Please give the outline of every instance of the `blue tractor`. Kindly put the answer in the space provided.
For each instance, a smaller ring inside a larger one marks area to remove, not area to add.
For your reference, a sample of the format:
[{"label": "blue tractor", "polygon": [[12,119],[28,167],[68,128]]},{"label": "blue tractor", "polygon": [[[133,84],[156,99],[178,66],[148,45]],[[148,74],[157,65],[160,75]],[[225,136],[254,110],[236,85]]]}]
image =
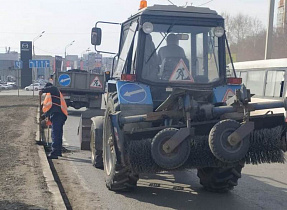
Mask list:
[{"label": "blue tractor", "polygon": [[[209,191],[223,192],[233,189],[241,175],[241,171],[245,164],[284,162],[284,153],[286,149],[285,134],[286,129],[284,111],[281,115],[268,112],[263,115],[253,115],[254,111],[281,107],[286,110],[286,103],[282,101],[276,101],[265,103],[250,103],[252,94],[241,83],[241,79],[236,77],[235,70],[232,77],[226,78],[226,55],[229,50],[224,27],[224,19],[214,11],[207,8],[200,8],[191,6],[179,7],[172,5],[156,5],[141,9],[121,25],[121,35],[118,53],[115,58],[114,67],[107,82],[107,86],[105,94],[105,115],[92,118],[91,141],[92,163],[98,168],[104,167],[106,185],[110,190],[117,191],[134,189],[141,173],[155,173],[161,171],[181,170],[185,168],[197,168],[200,183]],[[92,30],[91,41],[95,47],[101,44],[102,30],[98,26],[99,21]],[[107,22],[99,23],[116,24]]]}]

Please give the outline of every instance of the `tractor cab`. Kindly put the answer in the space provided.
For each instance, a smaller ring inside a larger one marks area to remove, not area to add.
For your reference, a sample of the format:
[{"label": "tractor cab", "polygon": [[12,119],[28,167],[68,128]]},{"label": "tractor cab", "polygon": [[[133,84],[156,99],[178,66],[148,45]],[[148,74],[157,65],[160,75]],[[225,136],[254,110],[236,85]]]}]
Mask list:
[{"label": "tractor cab", "polygon": [[[133,80],[147,85],[160,87],[178,87],[208,89],[224,84],[225,78],[225,50],[224,19],[215,12],[206,8],[198,8],[190,6],[184,8],[182,7],[162,5],[155,5],[141,10],[122,24],[121,36],[117,62],[113,71],[112,77],[119,80]],[[98,46],[101,33],[95,33],[99,35],[94,40],[94,44]],[[98,28],[93,28],[94,33],[101,30]]]}]

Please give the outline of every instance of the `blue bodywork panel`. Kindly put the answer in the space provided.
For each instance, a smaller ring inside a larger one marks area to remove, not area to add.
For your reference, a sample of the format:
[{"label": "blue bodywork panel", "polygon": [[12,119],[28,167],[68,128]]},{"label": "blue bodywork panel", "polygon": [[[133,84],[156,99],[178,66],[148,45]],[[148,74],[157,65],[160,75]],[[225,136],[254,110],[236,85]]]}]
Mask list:
[{"label": "blue bodywork panel", "polygon": [[235,90],[240,89],[241,89],[241,85],[226,85],[224,86],[220,86],[213,89],[214,97],[213,101],[215,102],[213,103],[224,102],[234,95],[235,94]]},{"label": "blue bodywork panel", "polygon": [[119,103],[122,104],[138,104],[153,105],[153,103],[151,93],[149,86],[141,84],[141,83],[130,82],[122,81],[117,81],[116,83],[117,93],[118,91]]}]

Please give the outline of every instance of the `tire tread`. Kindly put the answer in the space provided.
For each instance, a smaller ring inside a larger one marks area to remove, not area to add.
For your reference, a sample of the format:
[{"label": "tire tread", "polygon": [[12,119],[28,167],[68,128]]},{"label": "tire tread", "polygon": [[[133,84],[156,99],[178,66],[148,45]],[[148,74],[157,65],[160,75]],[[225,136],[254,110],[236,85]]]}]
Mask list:
[{"label": "tire tread", "polygon": [[[136,187],[138,179],[138,175],[132,173],[129,168],[118,163],[116,163],[113,170],[110,175],[109,178],[106,178],[106,185],[109,190],[116,191],[130,191],[134,189]],[[111,93],[110,96],[109,100],[111,100],[113,105],[113,111],[120,111],[120,106],[119,106],[117,93]]]},{"label": "tire tread", "polygon": [[238,163],[239,164],[234,167],[230,168],[214,168],[210,167],[204,168],[198,168],[197,176],[200,178],[200,183],[207,191],[216,192],[227,192],[231,190],[236,186],[238,185],[238,179],[241,178],[241,173],[242,169],[244,166],[244,164]]}]

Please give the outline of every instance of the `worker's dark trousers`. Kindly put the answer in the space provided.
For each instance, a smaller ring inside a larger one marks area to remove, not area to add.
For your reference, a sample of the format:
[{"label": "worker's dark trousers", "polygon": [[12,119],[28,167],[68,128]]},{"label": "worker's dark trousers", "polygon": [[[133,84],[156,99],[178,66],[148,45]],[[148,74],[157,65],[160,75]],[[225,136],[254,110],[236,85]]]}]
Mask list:
[{"label": "worker's dark trousers", "polygon": [[66,120],[66,116],[64,114],[60,113],[55,113],[51,116],[52,128],[52,150],[51,155],[61,155],[62,153],[62,144],[63,130],[63,126]]}]

